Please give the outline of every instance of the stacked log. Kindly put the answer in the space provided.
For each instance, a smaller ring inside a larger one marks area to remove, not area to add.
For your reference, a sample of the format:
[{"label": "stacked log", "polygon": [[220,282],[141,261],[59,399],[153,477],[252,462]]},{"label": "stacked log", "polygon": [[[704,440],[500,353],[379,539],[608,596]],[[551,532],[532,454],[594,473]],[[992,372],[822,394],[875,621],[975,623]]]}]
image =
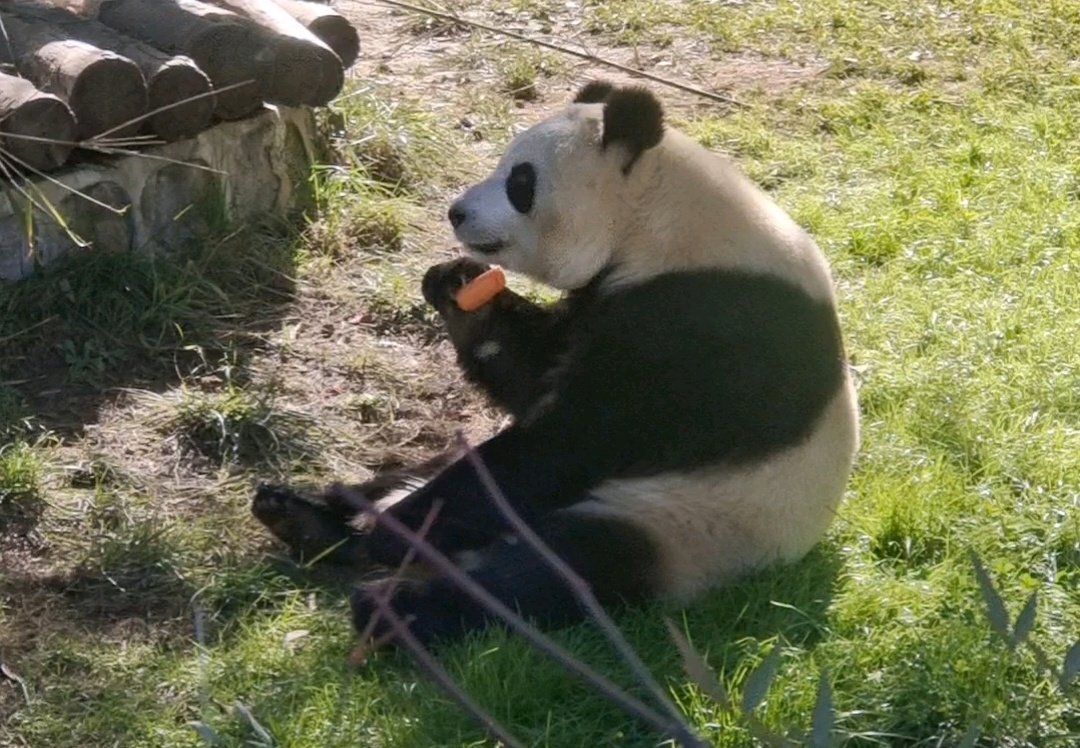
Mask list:
[{"label": "stacked log", "polygon": [[0,148],[6,157],[5,166],[46,172],[64,164],[73,150],[77,125],[71,109],[58,97],[40,91],[31,83],[23,78],[0,72]]},{"label": "stacked log", "polygon": [[262,107],[264,99],[263,70],[269,52],[264,35],[252,24],[246,23],[236,13],[196,0],[106,0],[99,9],[98,20],[123,34],[171,53],[185,55],[193,59],[209,78],[215,90],[215,115],[224,120],[239,119],[250,115]]},{"label": "stacked log", "polygon": [[232,120],[250,116],[269,104],[316,107],[329,103],[342,90],[345,70],[356,61],[360,49],[356,30],[343,16],[323,4],[306,0],[0,0],[0,60],[11,74],[0,74],[0,155],[45,172],[63,165],[80,141],[122,138],[142,132],[153,135],[157,142],[195,136],[216,120]]},{"label": "stacked log", "polygon": [[[214,0],[216,5],[227,8],[250,20],[266,31],[268,51],[264,96],[268,102],[294,106],[304,105],[319,106],[329,103],[341,90],[344,80],[343,62],[330,47],[299,22],[282,7],[270,0]],[[276,43],[269,40],[276,36]]]},{"label": "stacked log", "polygon": [[125,36],[98,22],[79,19],[63,25],[63,30],[69,37],[116,53],[134,62],[144,75],[149,109],[142,129],[166,142],[193,136],[210,125],[214,108],[211,82],[208,76],[190,57],[165,53],[133,38]]},{"label": "stacked log", "polygon": [[41,90],[55,95],[67,103],[76,117],[78,139],[85,139],[106,134],[117,136],[135,134],[139,128],[139,118],[147,111],[147,94],[145,81],[141,71],[132,61],[115,53],[66,36],[57,26],[39,19],[24,19],[9,12],[0,11],[0,18],[7,38],[0,38],[0,61],[13,65],[18,72]]},{"label": "stacked log", "polygon": [[356,28],[343,16],[326,5],[308,0],[272,0],[327,45],[336,53],[345,69],[350,68],[358,58],[360,43]]}]

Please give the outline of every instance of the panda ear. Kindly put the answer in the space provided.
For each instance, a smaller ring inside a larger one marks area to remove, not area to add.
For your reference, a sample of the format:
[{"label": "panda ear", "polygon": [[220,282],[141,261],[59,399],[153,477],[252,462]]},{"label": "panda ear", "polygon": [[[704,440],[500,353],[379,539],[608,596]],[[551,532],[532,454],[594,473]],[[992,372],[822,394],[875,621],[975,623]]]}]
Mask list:
[{"label": "panda ear", "polygon": [[659,144],[664,133],[664,113],[661,103],[649,89],[642,87],[617,87],[606,80],[595,80],[586,84],[576,95],[573,102],[577,104],[594,104],[599,103],[604,104],[602,145],[621,144],[628,150],[630,159],[622,170],[627,174],[641,153]]},{"label": "panda ear", "polygon": [[664,134],[664,113],[661,103],[650,90],[642,87],[628,87],[611,90],[604,100],[603,129],[603,143],[605,147],[614,143],[622,144],[630,153],[633,161],[643,152],[659,144]]},{"label": "panda ear", "polygon": [[603,80],[595,80],[586,84],[576,95],[572,102],[576,104],[583,104],[604,103],[615,90],[614,85],[607,81]]}]

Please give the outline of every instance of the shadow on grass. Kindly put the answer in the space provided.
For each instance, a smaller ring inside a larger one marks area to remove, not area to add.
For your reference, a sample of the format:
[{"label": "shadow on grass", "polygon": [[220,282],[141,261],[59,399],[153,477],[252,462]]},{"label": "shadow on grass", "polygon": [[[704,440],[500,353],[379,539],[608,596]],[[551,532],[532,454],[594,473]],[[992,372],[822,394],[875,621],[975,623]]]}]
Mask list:
[{"label": "shadow on grass", "polygon": [[196,590],[171,571],[154,564],[129,566],[120,573],[111,573],[98,569],[84,568],[73,572],[50,575],[9,576],[0,587],[0,593],[19,604],[39,609],[43,620],[78,628],[91,628],[106,637],[111,627],[130,625],[135,622],[148,627],[185,616]]},{"label": "shadow on grass", "polygon": [[295,231],[284,225],[265,225],[246,229],[206,243],[194,251],[169,255],[141,252],[82,251],[68,254],[21,282],[0,287],[0,437],[11,438],[35,429],[51,431],[63,436],[81,434],[85,425],[95,421],[100,407],[127,386],[161,392],[227,351],[241,370],[259,347],[258,334],[278,327],[283,313],[293,297]]},{"label": "shadow on grass", "polygon": [[[32,661],[46,655],[57,638],[81,642],[89,631],[95,643],[137,641],[151,639],[161,643],[174,638],[179,641],[190,635],[190,602],[197,590],[166,564],[145,559],[130,562],[119,568],[105,568],[95,565],[86,565],[71,571],[51,574],[8,572],[0,582],[0,598],[6,607],[5,638],[0,647],[14,660],[8,663],[20,666],[22,656],[33,652]],[[26,664],[31,673],[34,666]]]}]

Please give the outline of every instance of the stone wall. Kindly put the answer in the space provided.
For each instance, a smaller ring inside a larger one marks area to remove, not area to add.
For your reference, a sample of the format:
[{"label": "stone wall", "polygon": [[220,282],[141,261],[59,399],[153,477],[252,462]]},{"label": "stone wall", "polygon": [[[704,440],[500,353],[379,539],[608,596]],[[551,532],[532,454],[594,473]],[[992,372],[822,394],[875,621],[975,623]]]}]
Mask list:
[{"label": "stone wall", "polygon": [[[270,107],[251,119],[221,123],[191,139],[141,150],[139,154],[96,158],[95,162],[72,166],[48,179],[38,178],[22,187],[43,209],[33,207],[9,184],[0,195],[0,280],[15,281],[69,251],[173,251],[203,239],[213,230],[265,215],[281,215],[304,204],[310,171],[319,149],[313,111],[308,108]],[[53,205],[67,229],[47,209]],[[125,210],[119,214],[93,201]]]}]

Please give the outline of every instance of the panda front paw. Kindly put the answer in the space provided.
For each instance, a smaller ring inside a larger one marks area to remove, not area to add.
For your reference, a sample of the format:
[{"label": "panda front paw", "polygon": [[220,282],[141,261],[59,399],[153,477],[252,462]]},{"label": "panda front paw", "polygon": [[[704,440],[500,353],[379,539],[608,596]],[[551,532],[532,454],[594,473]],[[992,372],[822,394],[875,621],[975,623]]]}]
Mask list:
[{"label": "panda front paw", "polygon": [[462,257],[435,265],[428,269],[422,281],[422,293],[425,300],[441,314],[445,315],[449,312],[457,309],[455,296],[460,289],[472,280],[488,270],[490,266],[465,257]]},{"label": "panda front paw", "polygon": [[320,557],[337,563],[351,564],[357,562],[360,551],[360,539],[347,523],[347,518],[332,507],[308,498],[289,486],[273,484],[262,484],[257,487],[251,508],[253,514],[271,533],[285,544],[294,557],[307,561]]},{"label": "panda front paw", "polygon": [[396,645],[401,643],[394,624],[381,611],[380,599],[385,605],[421,644],[427,644],[434,640],[458,636],[477,623],[478,610],[463,593],[455,593],[454,589],[442,580],[426,581],[385,579],[357,586],[349,598],[354,628],[358,634],[369,633],[373,639]]}]

